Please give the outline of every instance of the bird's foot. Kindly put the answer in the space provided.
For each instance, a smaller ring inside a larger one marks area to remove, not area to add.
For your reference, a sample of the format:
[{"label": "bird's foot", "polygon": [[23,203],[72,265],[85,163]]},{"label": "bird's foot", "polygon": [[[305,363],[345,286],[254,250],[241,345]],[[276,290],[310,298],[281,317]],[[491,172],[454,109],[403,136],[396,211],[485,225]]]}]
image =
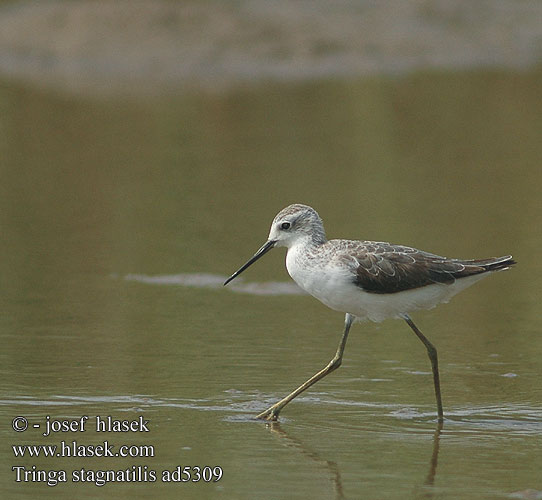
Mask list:
[{"label": "bird's foot", "polygon": [[280,409],[277,409],[277,408],[273,406],[256,416],[257,420],[258,419],[269,421],[277,421]]}]

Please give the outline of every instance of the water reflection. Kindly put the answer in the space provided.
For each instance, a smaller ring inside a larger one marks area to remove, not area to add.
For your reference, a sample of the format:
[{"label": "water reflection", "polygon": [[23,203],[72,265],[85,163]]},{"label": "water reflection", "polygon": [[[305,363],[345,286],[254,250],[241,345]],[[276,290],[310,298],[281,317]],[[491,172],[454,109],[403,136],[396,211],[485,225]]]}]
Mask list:
[{"label": "water reflection", "polygon": [[[309,447],[300,439],[291,435],[283,428],[279,422],[268,422],[265,426],[269,431],[280,439],[282,443],[289,447],[299,451],[307,460],[312,462],[319,467],[323,467],[328,471],[329,479],[333,484],[335,493],[334,499],[342,499],[346,498],[344,491],[343,482],[340,468],[337,462],[323,458],[320,454]],[[431,456],[428,469],[425,480],[422,484],[422,490],[420,496],[423,498],[434,498],[435,493],[433,489],[437,472],[439,450],[440,448],[440,438],[443,427],[443,423],[438,423],[433,435]]]},{"label": "water reflection", "polygon": [[527,489],[513,492],[509,495],[510,498],[524,500],[542,500],[542,491],[537,490],[533,489]]},{"label": "water reflection", "polygon": [[339,500],[345,498],[342,479],[340,470],[336,462],[322,458],[319,453],[316,452],[308,447],[299,439],[292,436],[282,428],[279,422],[266,422],[266,428],[280,439],[282,443],[289,447],[299,451],[306,458],[319,466],[324,468],[328,471],[330,479],[334,486],[335,495],[334,498]]},{"label": "water reflection", "polygon": [[[122,412],[151,414],[154,422],[171,422],[166,426],[194,425],[209,432],[222,429],[217,441],[211,441],[210,448],[224,448],[227,457],[240,441],[247,460],[261,452],[263,441],[261,429],[265,429],[292,452],[286,456],[279,446],[269,446],[264,453],[267,458],[273,457],[264,474],[283,473],[286,459],[293,464],[307,465],[311,481],[324,480],[333,488],[332,498],[339,499],[347,498],[351,489],[353,497],[361,497],[378,483],[373,474],[386,478],[388,493],[398,494],[401,483],[411,490],[414,498],[433,499],[451,486],[445,471],[439,471],[439,457],[444,427],[437,425],[428,441],[431,427],[424,416],[413,411],[401,416],[389,412],[389,407],[364,405],[363,420],[355,406],[363,407],[359,402],[328,397],[304,398],[300,400],[318,407],[319,415],[326,414],[325,422],[319,417],[311,422],[287,419],[283,422],[263,423],[253,417],[266,405],[267,395],[231,389],[201,398],[170,398],[136,394],[98,395],[44,395],[40,398],[15,396],[1,400],[0,405],[9,414],[32,414],[35,418],[43,412],[54,412],[57,416],[81,414],[114,414]],[[532,438],[541,435],[542,409],[534,406],[510,405],[501,409],[473,407],[452,410],[446,420],[446,454],[449,460],[456,460],[459,475],[465,449],[497,450],[508,443],[512,434],[517,443],[524,437],[532,444]],[[179,444],[186,445],[188,434],[182,433],[174,439],[164,432],[156,441],[165,450],[170,442],[172,457],[177,457]],[[512,498],[537,498],[538,490],[524,488],[531,485],[528,477],[509,489]],[[304,428],[317,439],[318,447],[298,435]],[[499,414],[506,415],[499,426],[495,424]],[[334,437],[331,443],[326,438],[331,431]],[[360,444],[366,448],[359,457]],[[314,498],[328,498],[322,495]]]},{"label": "water reflection", "polygon": [[[204,273],[182,273],[173,275],[153,275],[129,274],[124,276],[124,280],[157,285],[176,285],[201,288],[223,288],[223,284],[227,277],[223,275]],[[273,281],[263,282],[256,282],[244,283],[240,277],[238,282],[230,285],[227,289],[235,292],[256,295],[302,295],[306,293],[294,282],[277,282]]]},{"label": "water reflection", "polygon": [[440,446],[440,437],[443,426],[443,422],[439,422],[433,436],[433,445],[432,452],[429,469],[424,483],[425,488],[424,489],[423,498],[434,498],[434,492],[433,488],[435,480],[437,470],[439,450]]}]

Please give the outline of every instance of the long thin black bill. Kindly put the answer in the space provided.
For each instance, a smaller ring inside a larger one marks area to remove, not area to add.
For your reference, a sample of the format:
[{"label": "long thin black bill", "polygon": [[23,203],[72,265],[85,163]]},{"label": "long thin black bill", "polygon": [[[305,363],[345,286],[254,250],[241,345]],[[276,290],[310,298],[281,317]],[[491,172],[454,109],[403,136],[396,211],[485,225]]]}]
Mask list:
[{"label": "long thin black bill", "polygon": [[238,270],[234,273],[224,282],[224,286],[226,285],[235,278],[252,264],[256,261],[271,249],[275,246],[276,241],[272,240],[269,240],[257,251],[251,259],[247,262]]}]

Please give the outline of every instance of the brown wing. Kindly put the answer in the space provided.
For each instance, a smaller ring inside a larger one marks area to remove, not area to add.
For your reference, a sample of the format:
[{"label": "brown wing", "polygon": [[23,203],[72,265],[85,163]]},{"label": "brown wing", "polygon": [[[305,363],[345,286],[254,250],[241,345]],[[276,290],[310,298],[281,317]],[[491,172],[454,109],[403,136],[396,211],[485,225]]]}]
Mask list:
[{"label": "brown wing", "polygon": [[450,259],[409,247],[380,242],[365,242],[353,256],[358,263],[354,283],[365,291],[371,293],[383,294],[392,293],[418,288],[436,283],[451,284],[457,279],[482,273],[492,270],[504,269],[515,263],[510,256],[493,259],[475,260],[468,260]]}]

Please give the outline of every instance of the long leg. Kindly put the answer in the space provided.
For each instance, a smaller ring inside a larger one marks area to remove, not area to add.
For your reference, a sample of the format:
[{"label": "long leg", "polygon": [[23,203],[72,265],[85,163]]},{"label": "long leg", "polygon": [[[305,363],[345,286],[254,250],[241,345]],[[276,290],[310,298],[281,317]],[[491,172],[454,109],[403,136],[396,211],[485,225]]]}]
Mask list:
[{"label": "long leg", "polygon": [[429,358],[431,362],[434,382],[434,386],[437,405],[438,418],[438,422],[442,423],[444,418],[443,413],[441,394],[437,352],[436,348],[433,345],[421,332],[416,326],[408,315],[406,313],[403,317],[407,323],[426,347]]},{"label": "long leg", "polygon": [[345,328],[335,355],[329,363],[321,370],[314,375],[303,384],[287,396],[263,412],[259,414],[256,418],[267,420],[276,421],[278,418],[280,411],[292,400],[315,383],[340,366],[342,362],[342,359],[349,331],[355,317],[347,313],[345,317]]}]

